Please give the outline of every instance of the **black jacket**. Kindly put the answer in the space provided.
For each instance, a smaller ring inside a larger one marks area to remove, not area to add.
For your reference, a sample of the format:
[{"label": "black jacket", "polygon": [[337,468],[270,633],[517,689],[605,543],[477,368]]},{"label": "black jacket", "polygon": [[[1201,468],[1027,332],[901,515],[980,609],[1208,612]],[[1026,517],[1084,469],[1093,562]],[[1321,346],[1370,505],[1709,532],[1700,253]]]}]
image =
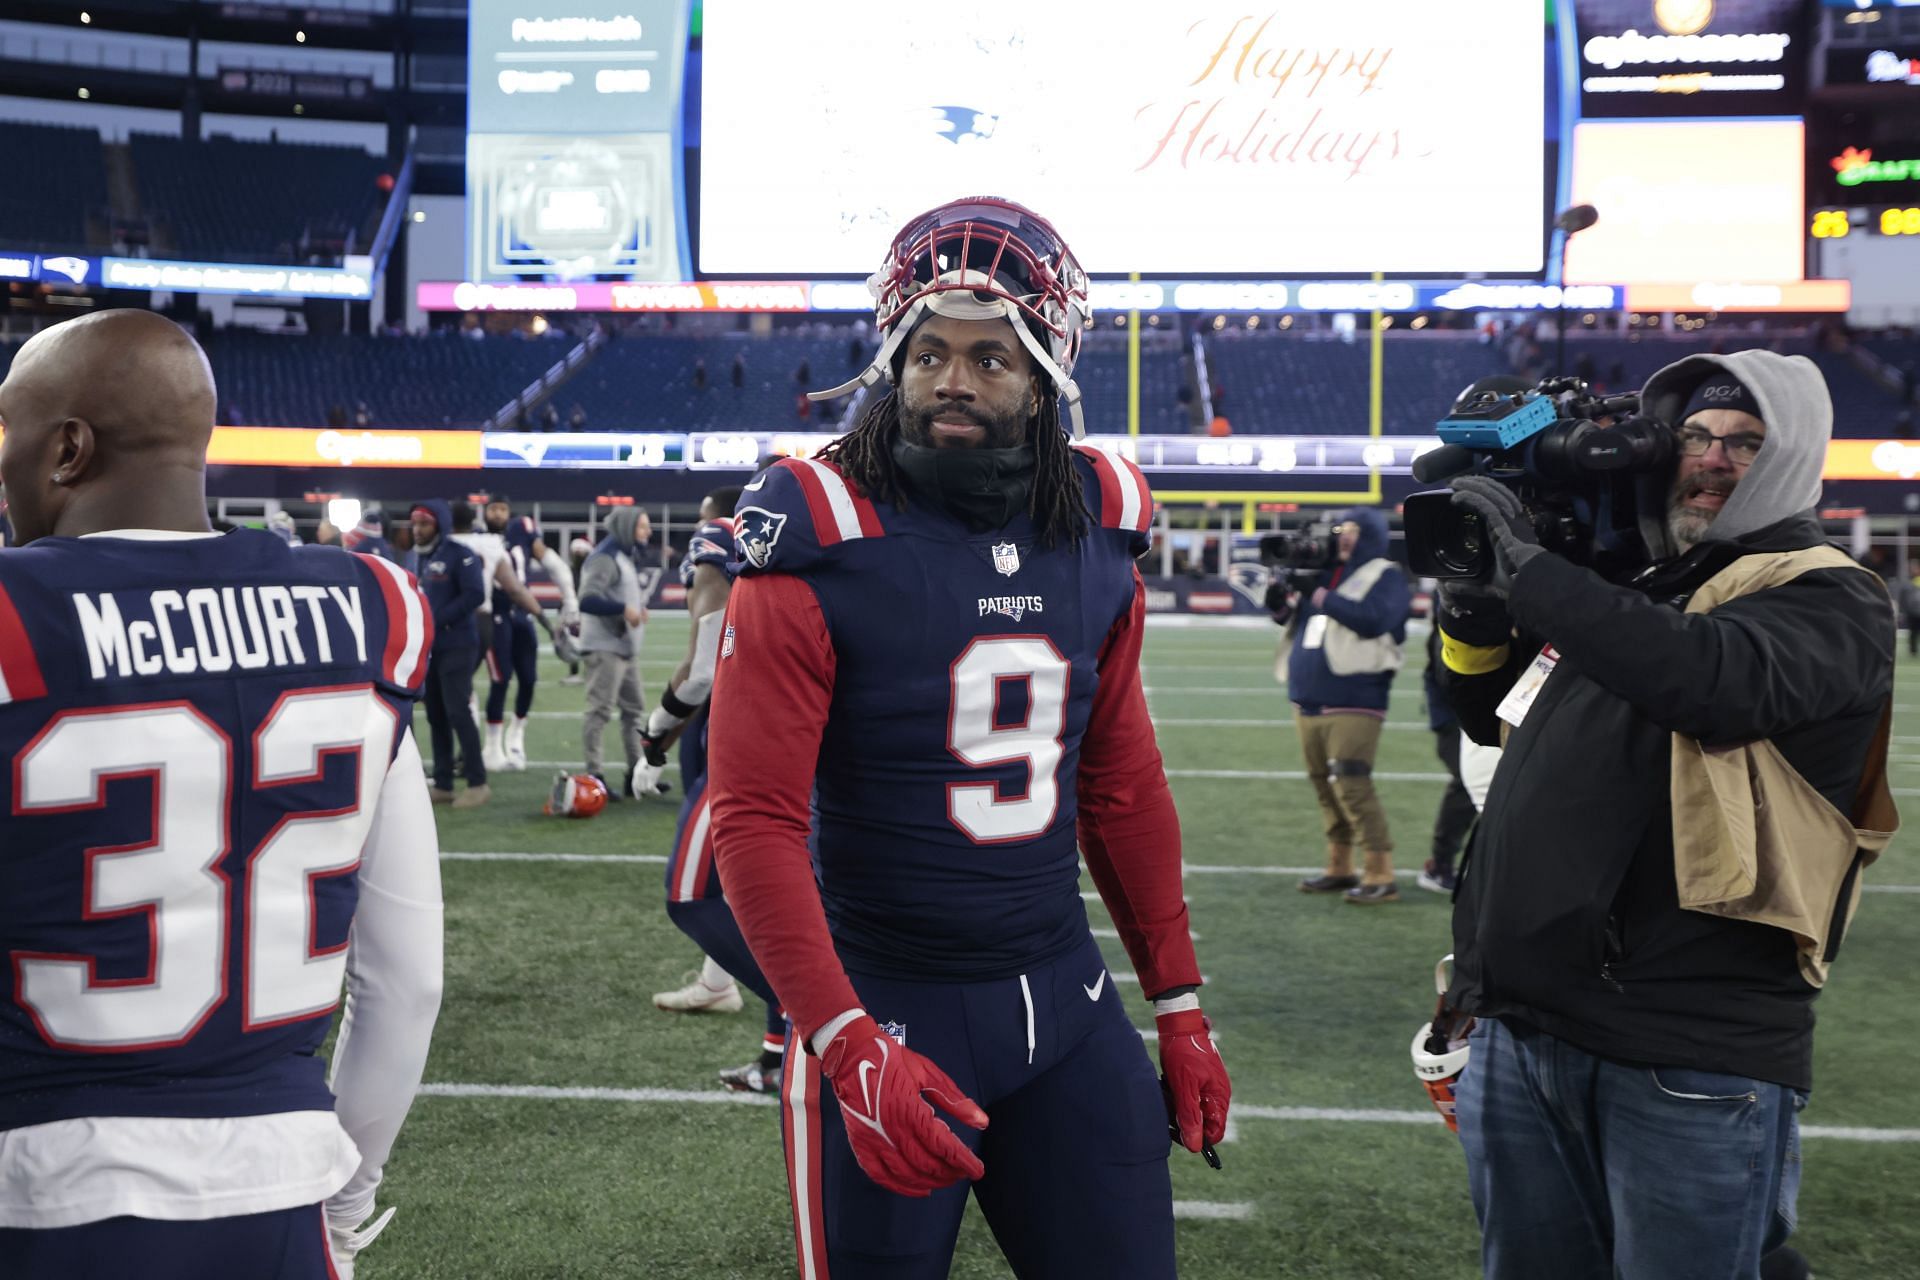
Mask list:
[{"label": "black jacket", "polygon": [[1555,556],[1536,557],[1517,576],[1508,607],[1521,633],[1504,668],[1473,677],[1446,673],[1447,693],[1474,741],[1498,744],[1496,708],[1512,683],[1549,641],[1562,658],[1506,745],[1464,873],[1454,916],[1455,980],[1452,1002],[1471,1014],[1517,1019],[1610,1059],[1720,1071],[1810,1088],[1814,989],[1800,977],[1792,935],[1771,927],[1684,911],[1677,907],[1670,808],[1671,733],[1679,732],[1713,746],[1770,738],[1794,769],[1844,813],[1849,811],[1892,682],[1894,627],[1886,592],[1866,573],[1823,569],[1693,616],[1681,612],[1692,592],[1741,554],[1815,546],[1825,538],[1809,511],[1730,542],[1708,542],[1620,587]]}]

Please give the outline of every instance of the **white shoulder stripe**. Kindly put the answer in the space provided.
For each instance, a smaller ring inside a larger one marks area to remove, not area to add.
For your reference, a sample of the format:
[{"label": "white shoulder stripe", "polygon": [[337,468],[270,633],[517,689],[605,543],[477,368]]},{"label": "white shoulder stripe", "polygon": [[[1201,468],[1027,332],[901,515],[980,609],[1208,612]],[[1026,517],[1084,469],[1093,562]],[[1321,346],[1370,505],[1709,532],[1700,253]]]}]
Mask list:
[{"label": "white shoulder stripe", "polygon": [[830,467],[810,459],[800,459],[801,464],[809,468],[822,486],[835,521],[839,537],[844,541],[864,537],[853,498],[843,478]]},{"label": "white shoulder stripe", "polygon": [[379,556],[368,556],[364,559],[391,579],[399,590],[403,611],[402,619],[388,619],[388,626],[404,625],[406,638],[391,677],[393,682],[404,687],[410,685],[423,657],[421,652],[425,629],[419,592],[408,583],[406,574],[397,566]]},{"label": "white shoulder stripe", "polygon": [[1153,515],[1151,496],[1143,475],[1129,459],[1115,455],[1111,462],[1120,476],[1123,497],[1122,526],[1138,531],[1146,531]]}]

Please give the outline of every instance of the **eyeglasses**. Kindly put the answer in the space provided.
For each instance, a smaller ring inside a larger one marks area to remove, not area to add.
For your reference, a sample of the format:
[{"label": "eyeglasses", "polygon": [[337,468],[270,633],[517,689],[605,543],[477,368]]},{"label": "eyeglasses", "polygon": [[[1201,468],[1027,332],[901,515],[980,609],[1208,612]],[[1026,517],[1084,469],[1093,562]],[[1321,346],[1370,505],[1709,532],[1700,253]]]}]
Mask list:
[{"label": "eyeglasses", "polygon": [[1716,435],[1700,427],[1684,426],[1676,431],[1675,438],[1681,452],[1687,456],[1704,456],[1715,441],[1721,442],[1726,457],[1733,465],[1744,466],[1752,464],[1765,441],[1765,436],[1759,433],[1745,432]]}]

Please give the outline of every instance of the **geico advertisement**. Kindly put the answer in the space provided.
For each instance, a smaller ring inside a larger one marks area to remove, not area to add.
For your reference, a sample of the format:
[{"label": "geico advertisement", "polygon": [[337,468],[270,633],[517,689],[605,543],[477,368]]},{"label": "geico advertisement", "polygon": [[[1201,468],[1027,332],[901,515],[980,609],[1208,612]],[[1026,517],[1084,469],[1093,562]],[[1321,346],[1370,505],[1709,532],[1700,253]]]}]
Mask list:
[{"label": "geico advertisement", "polygon": [[1088,271],[1198,274],[1537,271],[1541,264],[1546,45],[1538,0],[1477,0],[1471,5],[1412,0],[1250,6],[1218,0],[1112,0],[1099,6],[1011,0],[950,0],[930,22],[923,7],[892,0],[839,0],[829,23],[816,6],[783,0],[736,0],[704,9],[700,269],[705,274],[870,274],[891,237],[911,216],[968,192],[997,192],[1029,205],[1055,225]]}]

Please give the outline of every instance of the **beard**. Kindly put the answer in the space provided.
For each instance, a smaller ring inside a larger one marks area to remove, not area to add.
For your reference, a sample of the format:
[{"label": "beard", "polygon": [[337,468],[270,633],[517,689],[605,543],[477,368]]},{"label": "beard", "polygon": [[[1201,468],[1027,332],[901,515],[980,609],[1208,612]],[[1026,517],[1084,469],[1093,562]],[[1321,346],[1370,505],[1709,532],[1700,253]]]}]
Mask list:
[{"label": "beard", "polygon": [[[1017,447],[1027,442],[1032,409],[1031,397],[1024,397],[1022,403],[1003,413],[996,413],[979,404],[964,405],[921,402],[902,393],[900,399],[900,427],[903,438],[909,443],[925,447],[947,447],[1003,449]],[[984,428],[984,437],[975,443],[934,436],[931,425],[935,417],[963,418]]]},{"label": "beard", "polygon": [[1685,505],[1692,496],[1704,493],[1730,496],[1737,482],[1736,478],[1723,474],[1700,472],[1688,477],[1677,478],[1669,492],[1666,525],[1667,531],[1678,552],[1684,553],[1705,539],[1719,511],[1695,509]]}]

